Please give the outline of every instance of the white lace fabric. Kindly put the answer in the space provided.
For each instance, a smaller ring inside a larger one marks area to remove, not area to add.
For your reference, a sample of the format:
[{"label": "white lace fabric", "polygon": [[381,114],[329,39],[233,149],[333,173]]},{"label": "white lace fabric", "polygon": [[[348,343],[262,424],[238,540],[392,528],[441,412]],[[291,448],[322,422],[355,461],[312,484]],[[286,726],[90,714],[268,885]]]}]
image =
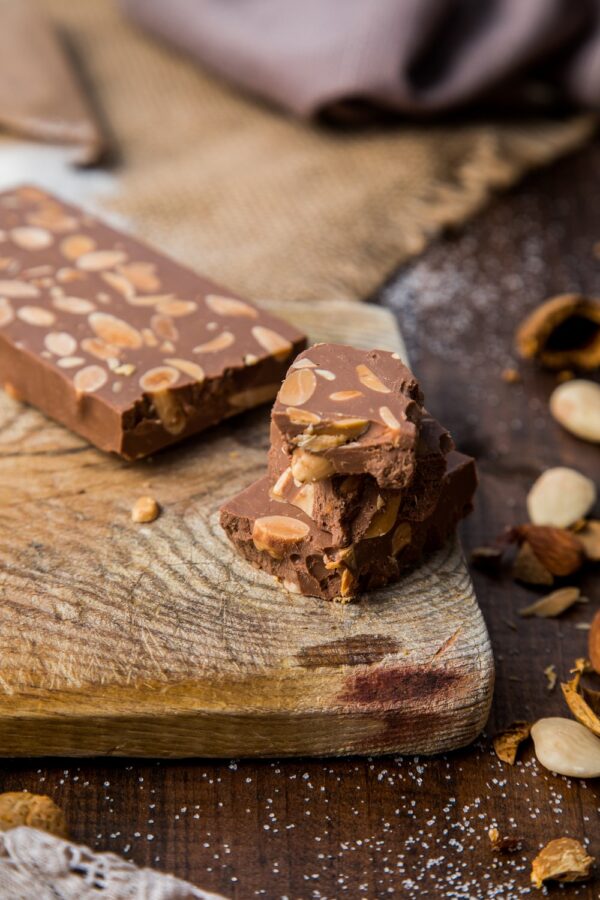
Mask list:
[{"label": "white lace fabric", "polygon": [[0,900],[93,900],[187,900],[226,900],[222,896],[207,892],[179,879],[146,868],[140,869],[113,853],[99,853],[32,828],[22,826],[0,833]]}]

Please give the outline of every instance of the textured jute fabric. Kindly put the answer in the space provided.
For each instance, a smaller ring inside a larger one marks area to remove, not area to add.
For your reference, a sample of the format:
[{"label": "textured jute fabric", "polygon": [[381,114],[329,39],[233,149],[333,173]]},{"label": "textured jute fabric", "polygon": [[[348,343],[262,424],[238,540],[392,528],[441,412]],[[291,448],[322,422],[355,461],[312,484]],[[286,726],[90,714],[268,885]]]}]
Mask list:
[{"label": "textured jute fabric", "polygon": [[582,143],[594,128],[592,118],[417,125],[406,120],[378,130],[335,132],[293,120],[217,81],[184,56],[166,48],[126,21],[111,0],[43,0],[43,5],[77,47],[79,57],[84,61],[120,150],[119,191],[112,204],[139,233],[205,273],[251,297],[311,298],[366,297],[400,263],[423,249],[429,239],[444,226],[459,224],[483,206],[494,189],[510,186],[528,169],[548,162]]},{"label": "textured jute fabric", "polygon": [[226,900],[222,896],[206,892],[176,878],[147,869],[140,869],[112,853],[96,853],[86,847],[80,846],[38,830],[22,826],[0,834],[0,897],[4,900],[84,900],[101,897],[105,900]]}]

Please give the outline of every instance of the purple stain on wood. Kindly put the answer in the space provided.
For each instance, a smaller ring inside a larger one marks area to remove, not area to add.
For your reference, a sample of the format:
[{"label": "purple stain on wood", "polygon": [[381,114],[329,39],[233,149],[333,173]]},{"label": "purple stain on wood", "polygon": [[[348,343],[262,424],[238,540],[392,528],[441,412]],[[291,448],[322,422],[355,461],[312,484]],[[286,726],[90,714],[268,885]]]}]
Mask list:
[{"label": "purple stain on wood", "polygon": [[423,700],[434,702],[454,690],[463,677],[459,670],[447,668],[438,668],[432,669],[426,666],[382,665],[369,671],[352,674],[346,679],[344,688],[337,698],[340,702],[361,705],[373,705],[377,707],[396,702]]},{"label": "purple stain on wood", "polygon": [[400,645],[396,640],[383,635],[358,635],[353,637],[340,639],[304,648],[297,654],[297,659],[300,665],[305,668],[369,665],[380,661],[387,656],[399,651]]}]

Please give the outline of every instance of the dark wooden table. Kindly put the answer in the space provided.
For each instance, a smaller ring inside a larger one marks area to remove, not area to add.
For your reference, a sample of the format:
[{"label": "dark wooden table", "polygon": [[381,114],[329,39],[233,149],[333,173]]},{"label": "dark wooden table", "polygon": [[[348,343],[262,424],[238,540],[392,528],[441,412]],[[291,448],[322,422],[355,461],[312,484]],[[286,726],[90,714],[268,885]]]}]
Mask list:
[{"label": "dark wooden table", "polygon": [[[551,663],[564,678],[574,658],[586,653],[587,633],[575,626],[589,621],[600,597],[597,574],[580,580],[591,605],[578,607],[557,620],[520,619],[515,611],[535,596],[506,576],[496,579],[475,572],[476,590],[491,634],[498,668],[495,702],[486,734],[471,748],[437,759],[394,758],[274,761],[192,761],[52,760],[1,762],[0,790],[26,789],[50,794],[68,813],[74,839],[100,849],[116,851],[138,863],[170,871],[200,885],[237,898],[375,898],[384,897],[515,898],[529,891],[529,862],[538,847],[554,836],[589,838],[591,852],[600,857],[600,785],[581,784],[544,772],[527,749],[516,768],[501,764],[492,753],[489,735],[515,719],[566,714],[559,688],[549,693],[543,669]],[[436,242],[420,259],[398,273],[376,299],[396,310],[431,411],[450,427],[460,448],[477,456],[482,480],[475,512],[462,529],[467,552],[525,516],[525,498],[529,485],[544,468],[561,463],[598,477],[598,450],[564,434],[548,415],[547,402],[554,378],[524,365],[522,385],[504,384],[500,372],[514,363],[511,334],[523,313],[547,296],[571,289],[598,293],[598,263],[591,248],[600,238],[600,148],[600,143],[529,178],[521,187],[502,197],[459,234]],[[525,838],[524,853],[501,859],[490,852],[486,831],[495,824],[504,832]],[[559,896],[599,897],[600,875],[594,885],[568,889]]]}]

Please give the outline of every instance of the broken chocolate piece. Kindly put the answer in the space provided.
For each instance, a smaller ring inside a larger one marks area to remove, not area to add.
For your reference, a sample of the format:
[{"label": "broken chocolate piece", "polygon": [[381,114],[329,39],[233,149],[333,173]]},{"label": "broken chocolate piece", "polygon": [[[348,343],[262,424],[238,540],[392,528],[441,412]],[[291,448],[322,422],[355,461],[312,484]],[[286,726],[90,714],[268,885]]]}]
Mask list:
[{"label": "broken chocolate piece", "polygon": [[272,413],[273,426],[279,431],[295,479],[302,482],[314,482],[333,475],[371,475],[380,487],[401,489],[409,485],[414,476],[422,404],[423,400],[416,379],[396,354],[379,350],[365,351],[338,344],[317,344],[294,361],[278,394]]},{"label": "broken chocolate piece", "polygon": [[294,505],[271,497],[269,476],[263,478],[224,504],[221,511],[221,524],[235,547],[250,563],[276,576],[288,590],[325,599],[348,599],[361,591],[382,587],[398,580],[402,571],[418,562],[424,552],[442,547],[458,522],[470,509],[477,478],[473,459],[453,451],[448,456],[448,470],[443,479],[439,500],[429,516],[420,521],[408,521],[397,517],[385,533],[371,538],[365,537],[350,546],[338,547],[330,532],[319,528],[305,511]]},{"label": "broken chocolate piece", "polygon": [[132,460],[150,454],[243,410],[273,399],[291,359],[305,343],[304,335],[291,326],[77,208],[35,187],[22,187],[0,195],[0,382],[12,395],[31,404],[100,447]]}]

